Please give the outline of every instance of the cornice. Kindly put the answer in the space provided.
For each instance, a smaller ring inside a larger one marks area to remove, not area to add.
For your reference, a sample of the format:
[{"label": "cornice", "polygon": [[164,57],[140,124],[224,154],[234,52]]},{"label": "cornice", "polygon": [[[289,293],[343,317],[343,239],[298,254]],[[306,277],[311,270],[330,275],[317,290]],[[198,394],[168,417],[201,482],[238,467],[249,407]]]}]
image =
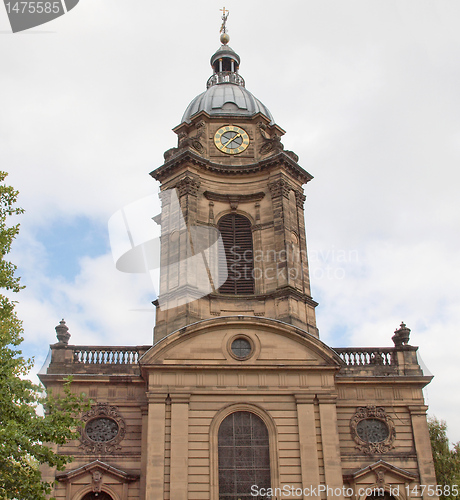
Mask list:
[{"label": "cornice", "polygon": [[312,299],[312,297],[290,286],[287,286],[266,294],[244,295],[230,295],[226,294],[212,293],[208,295],[211,298],[217,298],[222,300],[229,299],[232,301],[236,301],[240,300],[242,301],[259,300],[257,301],[263,300],[283,297],[290,296],[295,296],[297,299],[314,307],[318,306],[318,303]]},{"label": "cornice", "polygon": [[166,177],[173,175],[176,170],[183,164],[187,162],[200,167],[211,172],[230,176],[252,174],[267,170],[272,167],[282,165],[287,169],[292,176],[304,184],[314,177],[301,167],[285,152],[281,151],[274,155],[255,163],[243,165],[228,165],[215,163],[195,153],[189,148],[176,155],[149,174],[154,178],[162,183]]}]

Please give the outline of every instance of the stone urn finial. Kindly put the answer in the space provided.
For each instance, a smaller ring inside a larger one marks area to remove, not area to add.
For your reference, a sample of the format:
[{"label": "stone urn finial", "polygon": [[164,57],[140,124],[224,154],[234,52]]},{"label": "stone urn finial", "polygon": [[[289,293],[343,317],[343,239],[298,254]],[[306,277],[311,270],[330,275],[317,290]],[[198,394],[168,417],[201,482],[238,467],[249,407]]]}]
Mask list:
[{"label": "stone urn finial", "polygon": [[66,326],[64,319],[62,319],[59,324],[59,325],[55,327],[56,333],[57,338],[60,344],[68,345],[69,340],[71,335],[68,330],[70,329]]},{"label": "stone urn finial", "polygon": [[395,347],[400,347],[403,345],[407,345],[409,341],[410,335],[411,330],[408,328],[404,322],[402,322],[399,329],[395,330],[395,335],[392,337]]}]

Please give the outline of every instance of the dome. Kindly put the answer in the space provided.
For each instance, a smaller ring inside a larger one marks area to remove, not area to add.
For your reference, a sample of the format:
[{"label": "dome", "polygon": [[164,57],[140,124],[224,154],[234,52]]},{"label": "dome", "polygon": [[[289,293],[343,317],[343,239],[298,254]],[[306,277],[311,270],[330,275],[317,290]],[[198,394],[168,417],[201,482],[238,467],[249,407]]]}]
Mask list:
[{"label": "dome", "polygon": [[187,108],[182,118],[182,122],[190,122],[192,117],[203,110],[211,116],[227,116],[231,115],[237,117],[251,117],[260,112],[269,119],[271,124],[274,124],[274,120],[268,108],[241,85],[230,83],[220,83],[211,86],[203,93],[194,98]]},{"label": "dome", "polygon": [[219,116],[252,117],[258,113],[262,114],[270,120],[270,124],[275,124],[270,112],[263,103],[246,90],[244,80],[239,74],[240,57],[232,48],[227,45],[229,38],[224,30],[225,37],[221,37],[222,45],[211,57],[211,65],[213,72],[207,83],[207,90],[193,99],[187,108],[182,118],[182,123],[191,121],[192,117],[204,110],[210,117]]}]

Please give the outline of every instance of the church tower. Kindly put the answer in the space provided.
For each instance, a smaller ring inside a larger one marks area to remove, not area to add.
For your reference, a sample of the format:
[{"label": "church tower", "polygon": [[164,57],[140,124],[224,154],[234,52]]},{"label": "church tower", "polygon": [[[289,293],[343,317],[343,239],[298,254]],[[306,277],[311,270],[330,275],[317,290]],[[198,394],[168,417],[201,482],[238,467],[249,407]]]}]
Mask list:
[{"label": "church tower", "polygon": [[[229,37],[225,31],[221,37],[222,46],[211,57],[212,76],[207,80],[207,90],[191,101],[175,131],[178,136],[178,146],[166,151],[164,164],[150,174],[161,183],[162,197],[161,280],[155,331],[155,341],[191,323],[213,317],[242,315],[276,319],[296,326],[317,337],[315,314],[316,303],[311,296],[305,232],[303,186],[313,177],[298,165],[296,153],[285,151],[281,139],[285,131],[276,124],[268,108],[247,90],[243,77],[239,74],[240,58],[228,45]],[[205,243],[216,250],[207,256]],[[217,237],[224,248],[213,245]],[[177,220],[183,216],[182,228]]]},{"label": "church tower", "polygon": [[150,174],[161,183],[162,211],[152,219],[161,226],[160,292],[155,304],[157,312],[153,346],[85,346],[69,344],[71,336],[63,319],[56,328],[58,342],[51,346],[50,360],[38,375],[47,389],[59,394],[68,375],[72,375],[72,391],[89,395],[93,406],[80,417],[79,439],[58,447],[58,452],[75,458],[65,471],[44,470],[44,480],[57,482],[52,495],[58,500],[273,500],[307,498],[346,500],[390,500],[429,499],[422,489],[436,484],[422,390],[433,377],[424,374],[417,357],[417,348],[409,344],[410,330],[403,322],[392,337],[394,347],[329,347],[320,340],[315,319],[316,303],[311,296],[305,232],[303,186],[313,177],[298,165],[295,153],[285,150],[281,142],[284,131],[277,125],[267,107],[248,91],[239,72],[240,58],[229,46],[226,22],[228,14],[224,9],[221,45],[211,59],[212,74],[203,93],[192,100],[175,130],[179,144],[165,153],[165,163]]}]

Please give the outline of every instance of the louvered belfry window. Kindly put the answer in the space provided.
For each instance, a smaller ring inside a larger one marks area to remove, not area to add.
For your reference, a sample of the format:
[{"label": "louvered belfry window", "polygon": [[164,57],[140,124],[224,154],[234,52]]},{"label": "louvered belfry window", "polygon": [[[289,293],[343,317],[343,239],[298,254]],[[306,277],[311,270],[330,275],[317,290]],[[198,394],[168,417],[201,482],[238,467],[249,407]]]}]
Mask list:
[{"label": "louvered belfry window", "polygon": [[[219,428],[218,437],[219,496],[219,500],[260,499],[267,500],[272,497],[253,495],[263,488],[267,489],[271,486],[270,471],[269,436],[267,428],[261,418],[251,412],[241,411],[230,414],[224,419]],[[254,485],[258,489],[252,489]]]},{"label": "louvered belfry window", "polygon": [[239,214],[229,214],[222,217],[218,224],[218,228],[222,236],[225,250],[225,255],[219,255],[219,269],[223,270],[227,269],[228,277],[224,284],[219,289],[219,293],[230,294],[254,294],[254,272],[253,249],[251,223],[247,218]]}]

